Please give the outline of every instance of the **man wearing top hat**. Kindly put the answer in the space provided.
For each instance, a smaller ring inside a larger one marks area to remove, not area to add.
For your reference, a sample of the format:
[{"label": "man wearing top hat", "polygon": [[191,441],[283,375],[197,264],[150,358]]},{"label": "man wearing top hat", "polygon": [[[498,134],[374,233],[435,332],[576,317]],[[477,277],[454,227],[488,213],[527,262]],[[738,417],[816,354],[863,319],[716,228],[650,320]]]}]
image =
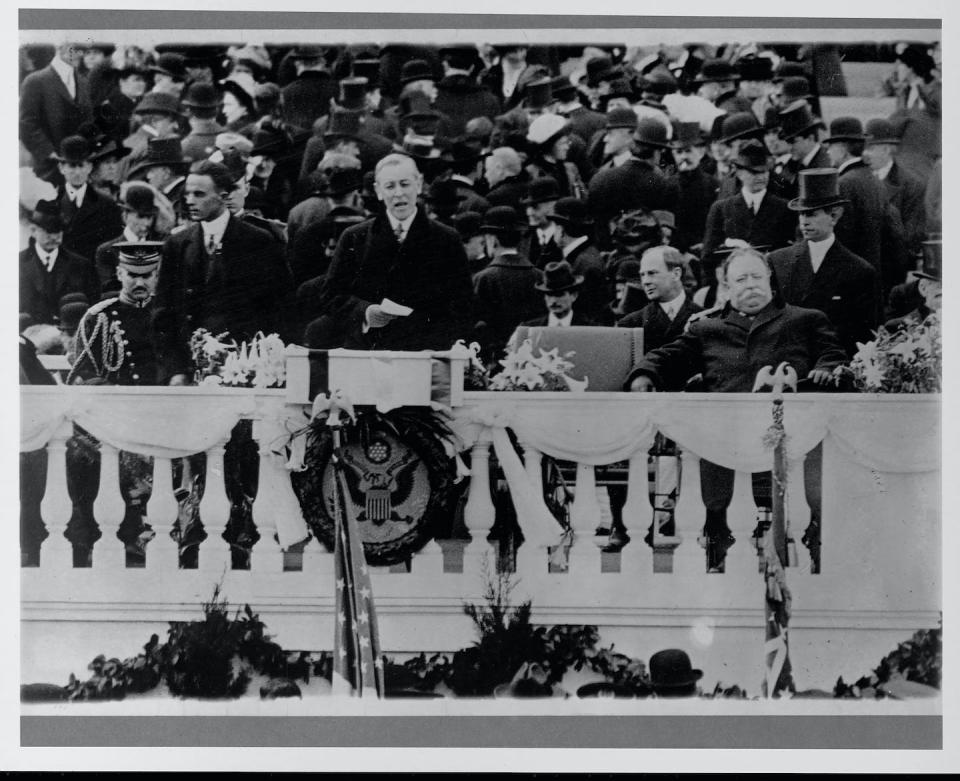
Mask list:
[{"label": "man wearing top hat", "polygon": [[671,243],[682,251],[698,251],[702,242],[708,213],[717,196],[718,186],[716,178],[707,171],[702,164],[706,154],[706,142],[698,122],[682,122],[675,125],[670,147],[677,172],[667,179],[677,188],[678,196],[675,215],[676,227]]},{"label": "man wearing top hat", "polygon": [[[708,212],[703,239],[703,257],[709,261],[718,248],[729,245],[727,240],[736,239],[754,247],[778,248],[786,246],[792,242],[796,232],[796,215],[787,207],[787,201],[767,191],[774,160],[762,142],[751,140],[742,145],[733,163],[741,190],[735,195],[715,201]],[[706,270],[712,279],[714,267],[710,265]]]},{"label": "man wearing top hat", "polygon": [[492,207],[484,216],[480,229],[484,237],[485,255],[491,259],[486,267],[474,275],[473,282],[477,323],[477,334],[488,362],[499,357],[510,335],[521,322],[536,317],[542,309],[542,299],[535,287],[542,279],[542,275],[518,249],[525,225],[511,206]]},{"label": "man wearing top hat", "polygon": [[187,110],[190,131],[181,141],[184,158],[190,161],[208,158],[215,150],[216,136],[223,132],[224,128],[216,121],[220,105],[220,99],[212,84],[194,83],[188,89],[181,103]]},{"label": "man wearing top hat", "polygon": [[917,289],[922,301],[916,308],[904,316],[888,320],[883,327],[888,331],[894,332],[905,328],[909,325],[921,324],[931,313],[942,311],[942,239],[933,239],[923,242],[923,262],[921,270],[913,272],[913,276],[917,278]]},{"label": "man wearing top hat", "polygon": [[444,76],[437,85],[436,109],[451,119],[453,133],[459,135],[463,133],[467,121],[475,117],[482,116],[492,118],[500,113],[500,102],[474,75],[475,69],[480,61],[476,47],[471,45],[456,45],[441,48],[439,52],[444,71]]},{"label": "man wearing top hat", "polygon": [[160,240],[161,236],[156,230],[156,219],[159,211],[156,203],[153,189],[141,183],[131,182],[125,186],[121,204],[124,227],[120,235],[98,246],[95,255],[95,265],[101,287],[101,294],[113,294],[119,287],[119,280],[117,276],[118,254],[117,245],[128,243]]},{"label": "man wearing top hat", "polygon": [[553,212],[556,202],[560,197],[559,187],[554,177],[543,177],[531,181],[527,195],[521,201],[525,209],[529,231],[521,243],[521,250],[534,266],[542,270],[548,263],[563,259],[557,237],[556,224],[549,219],[549,215]]},{"label": "man wearing top hat", "polygon": [[831,162],[826,150],[819,142],[819,129],[824,127],[822,120],[813,114],[809,104],[804,100],[799,100],[783,109],[778,115],[779,135],[789,145],[791,161],[780,172],[778,183],[781,196],[788,199],[796,197],[799,188],[798,177],[800,171],[812,168],[816,169],[830,167]]},{"label": "man wearing top hat", "polygon": [[803,238],[792,246],[772,252],[769,259],[780,295],[786,303],[819,310],[827,315],[836,330],[841,343],[850,356],[855,355],[857,342],[865,343],[872,338],[872,332],[878,325],[880,302],[879,276],[872,265],[846,248],[835,234],[834,230],[848,201],[839,190],[838,175],[835,169],[811,169],[800,173],[800,196],[789,202],[789,208],[799,214],[799,228]]},{"label": "man wearing top hat", "polygon": [[597,324],[575,306],[584,281],[583,275],[575,274],[570,264],[565,259],[547,265],[543,271],[543,281],[534,286],[542,295],[547,314],[525,321],[523,325],[531,327],[551,327],[592,326]]},{"label": "man wearing top hat", "polygon": [[119,206],[108,195],[97,190],[89,181],[93,166],[91,159],[92,150],[89,141],[81,136],[71,136],[64,139],[56,156],[60,173],[64,181],[57,198],[64,226],[63,244],[66,249],[93,261],[97,246],[117,235],[122,226]]},{"label": "man wearing top hat", "polygon": [[291,54],[296,70],[296,78],[282,88],[283,96],[284,119],[290,124],[296,127],[307,129],[312,128],[314,121],[329,112],[331,101],[337,97],[338,89],[337,82],[327,69],[324,47],[312,44],[303,44],[295,47]]},{"label": "man wearing top hat", "polygon": [[599,250],[591,240],[593,221],[588,214],[585,202],[575,198],[565,197],[557,200],[547,217],[555,226],[555,234],[562,259],[570,264],[575,274],[583,277],[583,285],[580,294],[579,309],[587,318],[598,324],[613,323],[609,308],[612,292],[605,273],[605,263]]}]

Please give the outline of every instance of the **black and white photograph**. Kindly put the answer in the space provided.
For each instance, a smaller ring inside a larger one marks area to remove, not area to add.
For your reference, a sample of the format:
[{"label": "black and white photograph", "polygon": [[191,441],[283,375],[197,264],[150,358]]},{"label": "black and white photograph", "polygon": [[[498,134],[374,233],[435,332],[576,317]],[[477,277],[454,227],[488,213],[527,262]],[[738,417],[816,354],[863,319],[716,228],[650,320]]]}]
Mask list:
[{"label": "black and white photograph", "polygon": [[[18,22],[19,382],[9,426],[19,425],[19,568],[11,561],[10,631],[19,747],[165,747],[175,769],[196,769],[174,747],[347,747],[362,755],[355,769],[416,769],[364,749],[451,749],[809,749],[890,750],[885,769],[931,769],[949,745],[942,637],[951,563],[944,526],[943,443],[943,49],[950,46],[943,6],[926,2],[873,18],[749,5],[739,19],[713,7],[516,9],[394,8],[382,15],[360,8],[20,9]],[[537,770],[608,771],[624,759],[549,752]],[[262,769],[267,753],[229,759],[220,769]],[[438,756],[436,769],[509,769]],[[118,753],[125,770],[163,767]]]}]

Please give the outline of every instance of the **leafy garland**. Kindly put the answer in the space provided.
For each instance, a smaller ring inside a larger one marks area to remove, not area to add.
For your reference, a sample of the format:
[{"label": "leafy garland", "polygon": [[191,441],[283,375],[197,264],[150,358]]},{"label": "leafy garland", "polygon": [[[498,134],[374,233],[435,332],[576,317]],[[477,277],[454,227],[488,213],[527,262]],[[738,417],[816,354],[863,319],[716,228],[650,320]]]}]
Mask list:
[{"label": "leafy garland", "polygon": [[834,697],[847,699],[882,698],[889,696],[888,686],[893,682],[902,680],[936,689],[940,688],[942,664],[942,619],[941,625],[934,629],[917,631],[909,640],[899,644],[896,649],[883,658],[872,674],[859,678],[854,684],[846,684],[841,676],[834,687]]},{"label": "leafy garland", "polygon": [[855,387],[860,391],[879,393],[935,393],[941,390],[942,364],[941,325],[939,312],[933,312],[923,320],[907,319],[901,329],[891,333],[881,327],[876,333],[876,338],[864,344],[858,343],[858,351],[851,363]]}]

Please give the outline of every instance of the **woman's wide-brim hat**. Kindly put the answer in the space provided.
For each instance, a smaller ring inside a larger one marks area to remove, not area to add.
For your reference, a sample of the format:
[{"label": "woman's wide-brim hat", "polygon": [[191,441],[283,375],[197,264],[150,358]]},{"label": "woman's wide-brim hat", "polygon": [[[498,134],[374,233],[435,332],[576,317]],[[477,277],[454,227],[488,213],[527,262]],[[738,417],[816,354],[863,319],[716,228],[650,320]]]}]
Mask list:
[{"label": "woman's wide-brim hat", "polygon": [[702,678],[703,674],[702,670],[692,668],[690,659],[686,652],[680,649],[666,649],[656,653],[650,658],[649,671],[651,686],[655,689],[663,689],[667,690],[688,687],[692,685]]},{"label": "woman's wide-brim hat", "polygon": [[811,211],[849,203],[839,192],[839,172],[833,168],[806,169],[799,173],[799,196],[789,201],[788,208],[794,211]]},{"label": "woman's wide-brim hat", "polygon": [[582,286],[584,279],[582,275],[574,274],[572,267],[567,261],[555,261],[547,264],[543,271],[544,276],[543,281],[534,286],[536,290],[545,293],[561,293],[577,289]]}]

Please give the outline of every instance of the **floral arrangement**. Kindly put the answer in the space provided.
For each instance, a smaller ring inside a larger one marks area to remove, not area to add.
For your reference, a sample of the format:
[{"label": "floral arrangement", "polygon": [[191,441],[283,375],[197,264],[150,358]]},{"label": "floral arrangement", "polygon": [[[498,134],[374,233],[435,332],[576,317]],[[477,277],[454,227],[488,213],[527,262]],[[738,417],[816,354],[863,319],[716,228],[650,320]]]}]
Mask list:
[{"label": "floral arrangement", "polygon": [[234,340],[227,341],[226,332],[215,336],[205,329],[196,329],[191,337],[190,348],[195,370],[194,377],[196,384],[238,387],[271,388],[285,387],[285,345],[277,334],[266,335],[259,331],[250,342],[243,342],[238,346]]},{"label": "floral arrangement", "polygon": [[528,338],[516,349],[507,350],[505,358],[498,362],[504,368],[490,381],[489,388],[495,391],[569,391],[580,392],[586,389],[588,380],[579,381],[569,377],[568,372],[573,368],[573,364],[569,359],[575,354],[571,352],[561,356],[557,347],[547,351],[538,349],[535,355],[531,342]]},{"label": "floral arrangement", "polygon": [[909,319],[904,328],[891,333],[880,327],[875,339],[865,344],[858,343],[858,351],[851,364],[855,387],[862,392],[885,393],[940,393],[942,372],[941,325],[939,313],[933,313],[922,321]]}]

